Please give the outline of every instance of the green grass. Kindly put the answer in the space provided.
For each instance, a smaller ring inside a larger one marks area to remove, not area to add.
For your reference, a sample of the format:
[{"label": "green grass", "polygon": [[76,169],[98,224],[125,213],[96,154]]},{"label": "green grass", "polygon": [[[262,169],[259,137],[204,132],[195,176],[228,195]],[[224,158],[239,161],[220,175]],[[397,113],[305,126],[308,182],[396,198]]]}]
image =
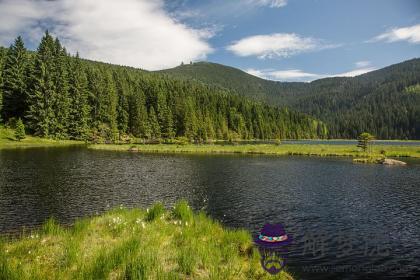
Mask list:
[{"label": "green grass", "polygon": [[26,135],[26,138],[20,141],[17,141],[14,135],[14,130],[0,126],[0,149],[9,149],[22,148],[43,147],[64,146],[73,145],[77,145],[84,144],[84,142],[71,140],[56,140],[44,138],[36,137],[30,135]]},{"label": "green grass", "polygon": [[252,244],[252,239],[248,231],[237,229],[226,229],[202,213],[193,213],[185,201],[181,201],[170,211],[164,210],[161,204],[157,204],[147,211],[136,209],[116,209],[99,216],[78,220],[73,226],[65,228],[50,219],[38,230],[15,239],[4,240],[0,242],[0,279],[293,279],[287,272],[282,272],[276,276],[271,276],[261,268],[258,251]]},{"label": "green grass", "polygon": [[206,144],[200,145],[193,144],[181,145],[167,144],[131,145],[125,144],[121,145],[99,144],[87,146],[91,149],[118,151],[126,151],[150,153],[227,153],[250,154],[285,155],[325,156],[373,157],[380,157],[384,155],[388,157],[411,157],[420,158],[420,146],[374,145],[370,154],[363,152],[354,145],[303,144],[255,144],[233,145]]}]

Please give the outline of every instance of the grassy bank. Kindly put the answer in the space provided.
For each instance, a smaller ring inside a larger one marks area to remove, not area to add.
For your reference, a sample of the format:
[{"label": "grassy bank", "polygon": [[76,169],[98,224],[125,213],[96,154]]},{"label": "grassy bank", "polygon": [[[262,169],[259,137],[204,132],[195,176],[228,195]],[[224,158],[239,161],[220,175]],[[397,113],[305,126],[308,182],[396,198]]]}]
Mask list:
[{"label": "grassy bank", "polygon": [[56,140],[50,139],[31,136],[27,134],[26,138],[19,141],[15,140],[14,130],[6,128],[0,126],[0,149],[10,149],[21,148],[44,147],[63,146],[83,144],[85,143],[80,141],[66,140]]},{"label": "grassy bank", "polygon": [[[322,144],[318,145],[312,144],[256,144],[234,145],[225,145],[207,144],[199,145],[189,144],[185,145],[163,144],[139,145],[120,145],[99,144],[95,145],[89,145],[90,149],[117,151],[126,151],[152,153],[228,153],[251,154],[286,155],[326,156],[340,156],[363,157],[368,155],[362,152],[354,145],[326,145]],[[370,157],[380,157],[384,154],[388,157],[413,157],[420,158],[420,146],[373,145]]]},{"label": "grassy bank", "polygon": [[70,228],[62,228],[52,220],[47,221],[41,230],[15,240],[3,241],[0,245],[0,279],[209,279],[293,279],[285,271],[274,277],[263,271],[260,264],[258,250],[252,246],[252,238],[246,230],[224,229],[221,225],[202,214],[194,214],[185,202],[179,202],[171,212],[166,211],[161,204],[157,204],[147,211],[136,209],[117,209],[96,217],[79,220]]}]

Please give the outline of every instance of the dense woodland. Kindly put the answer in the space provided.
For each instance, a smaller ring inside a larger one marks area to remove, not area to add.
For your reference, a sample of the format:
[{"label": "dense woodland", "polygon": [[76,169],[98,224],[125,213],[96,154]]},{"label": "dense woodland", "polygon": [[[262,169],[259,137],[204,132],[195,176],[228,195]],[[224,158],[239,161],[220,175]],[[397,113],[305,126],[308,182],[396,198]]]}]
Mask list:
[{"label": "dense woodland", "polygon": [[352,78],[341,77],[320,79],[310,83],[294,82],[277,82],[261,79],[234,68],[218,64],[204,62],[182,65],[172,69],[164,70],[159,72],[181,79],[195,80],[227,88],[245,96],[281,106],[286,106],[317,118],[327,124],[329,131],[328,136],[332,138],[356,138],[361,132],[368,131],[380,139],[420,139],[420,59],[413,59],[408,61]]},{"label": "dense woodland", "polygon": [[196,141],[211,139],[272,139],[295,138],[325,138],[328,133],[327,127],[321,122],[301,113],[284,108],[274,107],[239,95],[229,90],[193,81],[170,78],[166,75],[144,71],[137,69],[84,60],[69,54],[59,41],[46,32],[35,52],[27,51],[20,36],[8,49],[0,48],[0,110],[3,124],[12,126],[17,119],[22,119],[28,131],[39,136],[60,139],[74,139],[111,142],[136,138],[154,140],[180,138]]}]

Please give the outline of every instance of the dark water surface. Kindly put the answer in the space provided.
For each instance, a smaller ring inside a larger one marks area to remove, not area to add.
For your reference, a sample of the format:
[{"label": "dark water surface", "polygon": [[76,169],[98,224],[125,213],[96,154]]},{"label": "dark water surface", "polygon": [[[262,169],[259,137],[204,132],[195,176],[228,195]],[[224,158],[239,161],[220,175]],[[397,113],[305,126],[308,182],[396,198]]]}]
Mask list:
[{"label": "dark water surface", "polygon": [[294,243],[290,245],[287,263],[290,271],[299,279],[394,279],[419,272],[420,260],[420,161],[410,160],[406,167],[352,164],[350,159],[336,158],[220,155],[160,155],[93,151],[82,148],[47,148],[49,149],[0,150],[0,234],[38,225],[52,215],[62,223],[71,223],[75,218],[99,213],[122,204],[127,207],[146,207],[157,201],[163,201],[168,207],[181,198],[186,198],[195,209],[203,209],[210,215],[231,227],[245,227],[254,233],[266,222],[280,222],[293,237]]}]

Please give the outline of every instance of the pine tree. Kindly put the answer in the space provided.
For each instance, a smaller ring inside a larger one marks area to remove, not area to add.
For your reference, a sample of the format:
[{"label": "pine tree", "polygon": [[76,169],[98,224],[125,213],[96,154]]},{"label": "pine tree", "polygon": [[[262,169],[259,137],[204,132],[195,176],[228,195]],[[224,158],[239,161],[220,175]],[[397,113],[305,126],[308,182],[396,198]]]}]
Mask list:
[{"label": "pine tree", "polygon": [[3,113],[3,77],[3,68],[4,52],[2,48],[0,46],[0,124],[3,120],[3,117],[2,119]]},{"label": "pine tree", "polygon": [[54,72],[54,76],[55,92],[53,100],[52,109],[54,113],[55,117],[52,119],[50,127],[50,133],[56,138],[63,139],[68,138],[67,132],[69,119],[70,108],[70,104],[68,79],[68,56],[65,49],[61,45],[60,41],[56,38],[54,42],[54,68],[51,70]]},{"label": "pine tree", "polygon": [[26,137],[25,131],[25,127],[20,117],[16,123],[15,136],[15,138],[19,141],[20,141]]},{"label": "pine tree", "polygon": [[42,39],[35,56],[32,76],[31,77],[31,83],[32,87],[29,96],[29,108],[27,116],[30,129],[37,135],[46,137],[50,136],[52,125],[55,121],[55,113],[53,110],[53,106],[55,103],[56,94],[55,71],[54,63],[55,47],[54,41],[50,34],[47,31]]},{"label": "pine tree", "polygon": [[358,138],[358,143],[357,147],[361,148],[364,152],[368,151],[369,150],[369,146],[370,142],[374,139],[374,136],[369,133],[365,132],[361,134],[360,134]]},{"label": "pine tree", "polygon": [[108,71],[105,75],[105,93],[104,97],[106,98],[105,103],[105,115],[101,118],[109,125],[112,135],[112,139],[109,139],[114,141],[118,139],[117,115],[118,97],[116,91],[115,84],[112,76]]},{"label": "pine tree", "polygon": [[14,44],[10,46],[5,59],[2,76],[3,76],[3,84],[2,88],[3,94],[3,117],[5,121],[11,118],[23,118],[26,110],[26,98],[27,100],[26,91],[26,73],[28,62],[27,52],[22,39],[19,35],[15,41]]},{"label": "pine tree", "polygon": [[70,101],[69,114],[68,131],[70,138],[75,139],[81,140],[86,138],[88,131],[89,109],[90,111],[88,100],[87,83],[87,79],[82,67],[80,59],[78,53],[77,53],[73,60],[72,59],[70,63],[69,80],[69,93]]},{"label": "pine tree", "polygon": [[161,133],[159,124],[157,116],[153,107],[153,105],[150,109],[149,114],[149,122],[151,133],[151,137],[155,139],[160,139],[161,135]]},{"label": "pine tree", "polygon": [[118,130],[123,133],[126,133],[128,128],[129,117],[128,110],[128,100],[124,93],[120,93],[118,96],[117,116]]}]

